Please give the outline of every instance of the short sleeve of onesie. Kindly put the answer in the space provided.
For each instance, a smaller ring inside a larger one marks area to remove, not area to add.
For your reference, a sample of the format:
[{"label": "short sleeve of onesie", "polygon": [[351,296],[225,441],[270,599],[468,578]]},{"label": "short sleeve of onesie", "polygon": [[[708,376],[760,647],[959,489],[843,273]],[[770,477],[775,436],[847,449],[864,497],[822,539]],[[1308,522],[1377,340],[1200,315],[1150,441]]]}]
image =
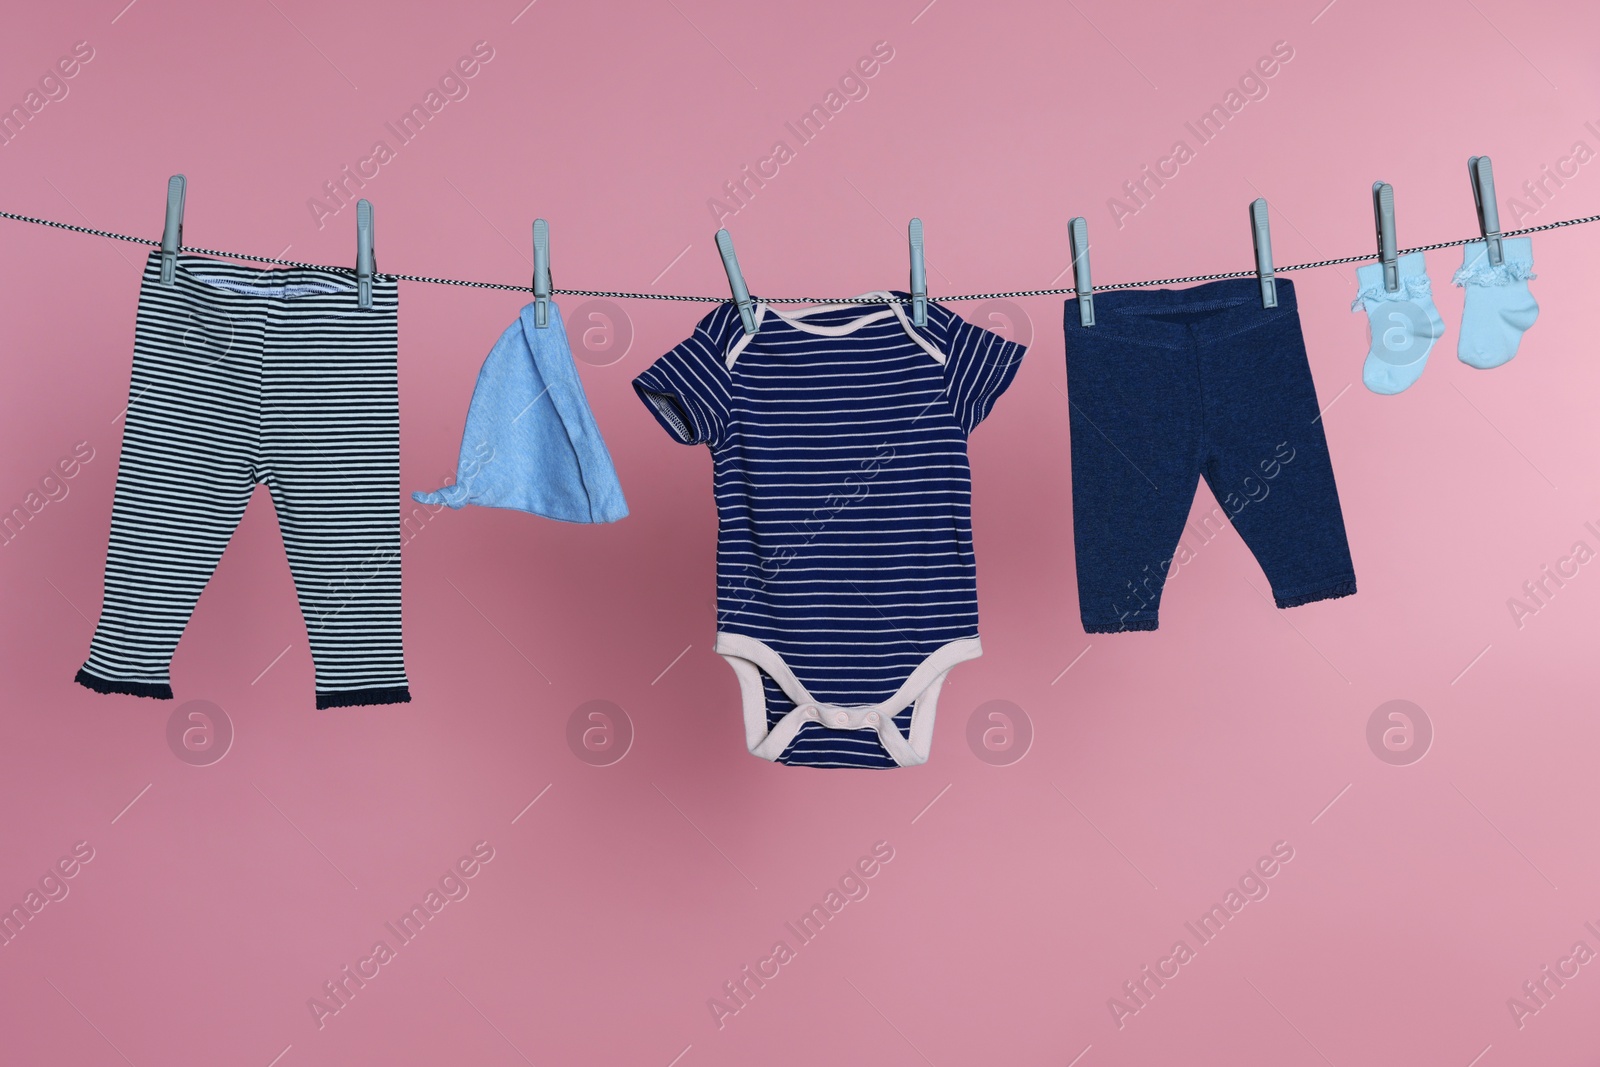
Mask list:
[{"label": "short sleeve of onesie", "polygon": [[946,391],[958,422],[968,434],[988,415],[996,401],[1013,379],[1027,348],[995,333],[966,321],[943,306],[930,302],[928,306],[928,330],[937,345],[946,355],[944,370]]},{"label": "short sleeve of onesie", "polygon": [[634,389],[663,427],[682,444],[716,444],[722,437],[727,422],[729,373],[724,361],[728,349],[742,325],[735,306],[724,303],[700,320],[691,336],[660,357],[633,381]]}]

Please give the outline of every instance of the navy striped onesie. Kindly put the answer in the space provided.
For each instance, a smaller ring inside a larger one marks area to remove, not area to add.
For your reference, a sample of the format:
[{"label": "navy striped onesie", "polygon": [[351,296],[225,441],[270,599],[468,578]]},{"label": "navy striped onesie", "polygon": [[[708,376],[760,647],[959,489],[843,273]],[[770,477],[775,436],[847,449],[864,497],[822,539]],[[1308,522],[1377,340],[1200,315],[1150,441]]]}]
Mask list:
[{"label": "navy striped onesie", "polygon": [[711,447],[719,525],[717,650],[732,666],[740,682],[749,751],[785,764],[830,767],[895,767],[927,761],[939,689],[951,666],[980,655],[966,438],[1009,384],[1026,349],[929,302],[926,327],[915,327],[899,303],[821,305],[790,313],[757,304],[757,333],[746,337],[735,305],[723,304],[633,382],[642,400],[677,441]]}]

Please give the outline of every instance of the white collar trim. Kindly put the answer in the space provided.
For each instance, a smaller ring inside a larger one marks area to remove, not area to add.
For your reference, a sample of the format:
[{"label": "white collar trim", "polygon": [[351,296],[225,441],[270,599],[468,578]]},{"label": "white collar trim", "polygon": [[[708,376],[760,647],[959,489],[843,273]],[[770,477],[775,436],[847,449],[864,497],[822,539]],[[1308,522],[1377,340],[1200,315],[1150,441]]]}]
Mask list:
[{"label": "white collar trim", "polygon": [[816,305],[786,313],[761,302],[755,304],[756,334],[742,333],[729,349],[725,359],[726,365],[730,370],[749,343],[759,332],[768,313],[798,330],[822,336],[847,336],[864,326],[880,321],[891,316],[895,317],[909,336],[942,367],[946,361],[945,354],[913,327],[902,305],[888,291],[873,291],[862,295],[861,299],[878,298],[888,301],[883,308],[868,311],[854,320],[834,326],[823,326],[811,324],[805,321],[807,317],[821,313],[862,306],[854,303],[837,303]]}]

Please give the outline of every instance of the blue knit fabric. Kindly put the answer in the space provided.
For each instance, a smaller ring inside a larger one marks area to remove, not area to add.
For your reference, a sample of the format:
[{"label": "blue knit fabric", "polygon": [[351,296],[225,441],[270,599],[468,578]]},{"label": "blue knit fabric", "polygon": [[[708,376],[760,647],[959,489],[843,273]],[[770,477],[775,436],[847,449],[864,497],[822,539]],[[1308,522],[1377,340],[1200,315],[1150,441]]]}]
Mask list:
[{"label": "blue knit fabric", "polygon": [[[1065,304],[1074,532],[1081,618],[1086,632],[1155,630],[1165,584],[1230,522],[1259,561],[1280,609],[1355,593],[1356,585],[1340,504],[1291,281],[1277,279],[1277,308],[1263,308],[1256,278],[1220,281],[1180,290],[1124,289],[1095,294],[1095,325],[1083,327],[1076,300]],[[1203,477],[1218,506],[1188,522],[1198,483]]]},{"label": "blue knit fabric", "polygon": [[491,350],[480,371],[468,413],[455,483],[433,492],[413,492],[414,501],[460,508],[467,504],[518,510],[573,523],[610,523],[627,516],[627,506],[607,449],[587,403],[556,303],[550,302],[547,328],[536,327],[533,304],[528,304]]}]

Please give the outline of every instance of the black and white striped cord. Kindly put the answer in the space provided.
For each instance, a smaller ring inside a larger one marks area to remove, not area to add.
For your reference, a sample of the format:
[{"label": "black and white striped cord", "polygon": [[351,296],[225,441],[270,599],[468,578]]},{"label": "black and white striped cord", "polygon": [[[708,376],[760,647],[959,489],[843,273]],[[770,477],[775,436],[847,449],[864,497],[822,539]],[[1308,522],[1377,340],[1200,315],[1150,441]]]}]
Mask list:
[{"label": "black and white striped cord", "polygon": [[[594,298],[653,300],[704,303],[726,303],[731,297],[553,288],[551,294]],[[1204,275],[1095,285],[1095,291],[1194,284],[1227,279],[1255,277],[1254,269]],[[61,222],[0,211],[1,218],[159,248],[160,241],[126,235]],[[933,295],[938,302],[1006,300],[1050,296],[1076,296],[1076,288],[1067,287],[971,294]],[[334,271],[355,274],[353,267],[318,264],[187,246],[180,247],[183,252],[237,260]],[[532,286],[380,272],[383,278],[421,283],[532,293]],[[911,298],[757,298],[765,304],[884,303],[888,302],[909,303]],[[1373,253],[1274,267],[1275,274],[1379,260],[1379,253]],[[1504,232],[1500,236],[1507,238],[1600,221],[1600,214]],[[1462,246],[1482,238],[1474,237],[1401,249],[1398,255]]]}]

